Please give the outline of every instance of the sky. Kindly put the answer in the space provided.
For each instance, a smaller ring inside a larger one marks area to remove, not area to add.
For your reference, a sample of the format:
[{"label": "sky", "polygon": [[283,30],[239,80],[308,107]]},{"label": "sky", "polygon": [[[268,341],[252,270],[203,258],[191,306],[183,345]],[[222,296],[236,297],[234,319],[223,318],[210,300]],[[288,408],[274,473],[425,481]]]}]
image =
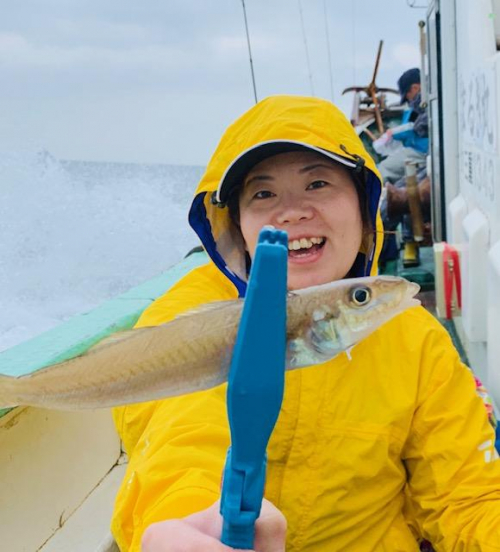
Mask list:
[{"label": "sky", "polygon": [[[255,103],[241,0],[67,0],[23,0],[16,2],[3,2],[0,21],[0,151],[48,151],[57,159],[198,165],[206,164],[226,126]],[[335,101],[349,116],[352,97],[340,95],[345,86],[369,84],[380,39],[385,40],[377,85],[394,87],[401,72],[420,63],[418,21],[425,18],[425,9],[410,8],[405,0],[245,0],[258,97],[279,94],[315,95]]]}]

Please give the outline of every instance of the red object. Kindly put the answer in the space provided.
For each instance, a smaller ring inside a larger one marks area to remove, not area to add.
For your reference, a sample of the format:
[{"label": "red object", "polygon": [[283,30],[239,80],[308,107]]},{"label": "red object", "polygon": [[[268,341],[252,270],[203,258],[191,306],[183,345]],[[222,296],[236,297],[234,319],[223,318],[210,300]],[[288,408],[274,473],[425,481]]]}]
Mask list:
[{"label": "red object", "polygon": [[450,320],[452,317],[452,306],[453,288],[455,285],[458,305],[461,309],[461,278],[460,265],[458,251],[452,246],[444,242],[443,259],[444,291],[444,295],[446,314],[446,319]]}]

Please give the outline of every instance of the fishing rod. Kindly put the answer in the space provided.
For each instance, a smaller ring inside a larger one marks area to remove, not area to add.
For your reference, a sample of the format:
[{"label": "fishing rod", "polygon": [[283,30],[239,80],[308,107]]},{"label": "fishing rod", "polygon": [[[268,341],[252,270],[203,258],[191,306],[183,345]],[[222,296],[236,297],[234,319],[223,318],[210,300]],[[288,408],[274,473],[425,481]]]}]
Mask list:
[{"label": "fishing rod", "polygon": [[314,86],[313,81],[309,53],[306,34],[304,21],[301,2],[302,1],[298,0],[298,3],[300,19],[304,46],[308,71],[308,75],[310,86],[312,96],[315,96]]},{"label": "fishing rod", "polygon": [[328,23],[327,7],[326,0],[324,0],[323,5],[324,13],[325,29],[327,48],[327,54],[329,74],[331,99],[333,103],[335,101],[334,94],[332,67],[331,53],[329,32]]},{"label": "fishing rod", "polygon": [[411,8],[418,9],[427,9],[428,5],[426,4],[421,4],[417,5],[416,2],[416,0],[406,0],[407,6]]},{"label": "fishing rod", "polygon": [[247,18],[245,2],[246,1],[242,0],[242,4],[244,16],[245,25],[249,57],[250,66],[254,93],[255,103],[258,103],[258,99],[257,94],[255,77],[254,72],[252,54]]}]

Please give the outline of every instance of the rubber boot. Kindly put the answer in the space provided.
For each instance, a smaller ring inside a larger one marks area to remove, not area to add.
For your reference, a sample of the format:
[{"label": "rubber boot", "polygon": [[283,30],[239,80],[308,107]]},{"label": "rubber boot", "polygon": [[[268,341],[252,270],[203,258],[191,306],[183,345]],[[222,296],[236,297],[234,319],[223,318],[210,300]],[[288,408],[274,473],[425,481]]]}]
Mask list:
[{"label": "rubber boot", "polygon": [[416,242],[412,241],[413,242],[405,242],[404,246],[403,255],[403,267],[408,268],[415,267],[420,265],[419,252],[419,247]]}]

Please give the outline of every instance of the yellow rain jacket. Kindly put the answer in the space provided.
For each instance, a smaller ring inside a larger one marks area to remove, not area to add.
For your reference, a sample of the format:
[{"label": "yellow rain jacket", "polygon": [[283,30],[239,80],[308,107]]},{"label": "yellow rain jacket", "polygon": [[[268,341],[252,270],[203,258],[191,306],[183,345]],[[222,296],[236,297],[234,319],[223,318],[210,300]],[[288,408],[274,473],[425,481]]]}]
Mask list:
[{"label": "yellow rain jacket", "polygon": [[[420,306],[403,312],[352,349],[350,356],[344,353],[324,364],[287,373],[285,395],[280,416],[269,444],[266,497],[284,513],[288,523],[287,552],[317,552],[344,551],[409,552],[418,548],[415,534],[428,538],[438,551],[500,551],[500,463],[494,449],[494,433],[470,372],[461,362],[444,328]],[[211,390],[171,399],[116,408],[114,417],[130,462],[116,501],[112,529],[120,550],[139,552],[142,533],[152,522],[184,516],[205,508],[218,499],[229,435],[225,402],[225,385]],[[241,239],[229,222],[227,210],[212,205],[211,197],[230,163],[249,147],[272,140],[292,140],[322,148],[350,159],[357,154],[366,160],[368,197],[373,226],[382,231],[378,208],[381,187],[378,172],[346,118],[329,102],[311,98],[274,96],[259,103],[227,129],[198,188],[189,217],[212,260],[189,274],[144,312],[137,326],[150,326],[163,323],[200,304],[243,296],[247,280]],[[375,274],[381,239],[377,237],[372,251],[360,252],[355,274]]]}]

